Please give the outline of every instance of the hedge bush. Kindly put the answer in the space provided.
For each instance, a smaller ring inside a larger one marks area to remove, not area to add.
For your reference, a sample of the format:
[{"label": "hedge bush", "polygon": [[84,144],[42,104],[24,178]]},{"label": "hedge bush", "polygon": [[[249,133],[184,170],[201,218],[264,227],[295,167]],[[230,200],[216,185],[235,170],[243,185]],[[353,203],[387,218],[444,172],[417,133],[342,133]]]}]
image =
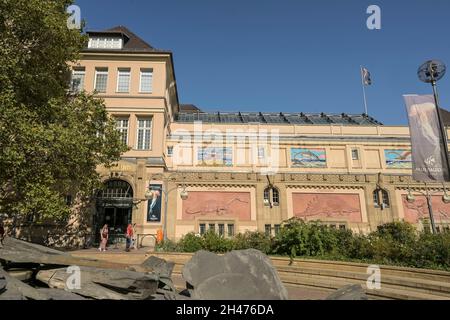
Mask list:
[{"label": "hedge bush", "polygon": [[157,245],[157,250],[164,251],[195,252],[202,249],[218,253],[223,253],[228,251],[255,248],[267,254],[289,256],[292,260],[297,257],[337,260],[357,261],[380,264],[388,264],[424,268],[429,268],[450,270],[450,233],[431,234],[431,233],[418,233],[412,225],[404,222],[394,222],[379,226],[377,230],[367,235],[356,234],[349,230],[334,229],[323,225],[318,221],[306,223],[302,220],[293,218],[284,222],[281,227],[279,234],[275,237],[269,237],[259,232],[247,232],[239,234],[232,238],[225,238],[212,231],[208,231],[202,236],[191,233],[186,234],[176,243],[169,240]]}]

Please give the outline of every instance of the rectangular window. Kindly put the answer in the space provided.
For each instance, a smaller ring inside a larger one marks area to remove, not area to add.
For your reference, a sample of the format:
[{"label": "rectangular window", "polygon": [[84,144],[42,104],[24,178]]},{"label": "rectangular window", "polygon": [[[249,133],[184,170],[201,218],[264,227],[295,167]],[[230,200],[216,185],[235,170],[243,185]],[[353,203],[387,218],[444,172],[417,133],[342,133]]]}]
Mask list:
[{"label": "rectangular window", "polygon": [[271,237],[271,226],[270,224],[266,224],[265,227],[265,235],[269,237],[270,235]]},{"label": "rectangular window", "polygon": [[340,224],[339,227],[340,230],[346,230],[346,225],[342,224]]},{"label": "rectangular window", "polygon": [[210,223],[209,226],[209,230],[213,232],[215,232],[215,224],[214,223]]},{"label": "rectangular window", "polygon": [[221,237],[225,236],[225,225],[223,224],[218,224],[218,226],[219,236],[223,236]]},{"label": "rectangular window", "polygon": [[96,91],[101,93],[105,93],[107,88],[108,70],[107,68],[97,68],[95,72],[95,83],[94,87]]},{"label": "rectangular window", "polygon": [[151,93],[152,91],[153,74],[153,70],[151,69],[141,69],[140,78],[140,92],[143,93]]},{"label": "rectangular window", "polygon": [[206,230],[206,226],[203,222],[203,224],[199,224],[199,231],[200,235],[201,235],[205,234]]},{"label": "rectangular window", "polygon": [[233,237],[235,232],[234,229],[234,224],[229,224],[227,225],[228,229],[228,235],[229,237]]},{"label": "rectangular window", "polygon": [[130,73],[131,73],[130,69],[124,68],[120,68],[122,69],[118,69],[117,91],[118,92],[124,93],[128,93],[130,88]]},{"label": "rectangular window", "polygon": [[121,49],[122,47],[122,42],[123,44],[122,38],[116,37],[90,37],[89,40],[88,44],[88,48],[97,49]]},{"label": "rectangular window", "polygon": [[352,160],[359,160],[359,154],[358,149],[353,149],[351,150],[352,156]]},{"label": "rectangular window", "polygon": [[149,150],[151,146],[151,118],[138,118],[137,139],[137,149],[140,150]]},{"label": "rectangular window", "polygon": [[265,148],[263,147],[258,147],[258,159],[264,159],[265,157]]},{"label": "rectangular window", "polygon": [[172,157],[173,155],[173,146],[168,146],[167,149],[167,155],[168,157]]},{"label": "rectangular window", "polygon": [[275,224],[274,227],[275,236],[278,236],[280,232],[281,226],[279,224]]},{"label": "rectangular window", "polygon": [[119,132],[120,133],[122,142],[126,145],[128,144],[128,125],[129,121],[128,118],[117,118],[116,121],[116,128]]},{"label": "rectangular window", "polygon": [[83,90],[84,89],[85,69],[86,68],[77,68],[72,71],[71,91],[74,92],[79,92]]}]

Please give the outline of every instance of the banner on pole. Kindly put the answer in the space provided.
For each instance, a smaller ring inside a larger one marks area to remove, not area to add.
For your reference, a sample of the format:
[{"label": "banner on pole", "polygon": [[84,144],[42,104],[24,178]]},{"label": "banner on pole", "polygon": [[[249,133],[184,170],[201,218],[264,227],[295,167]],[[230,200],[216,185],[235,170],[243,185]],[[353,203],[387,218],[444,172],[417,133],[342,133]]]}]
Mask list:
[{"label": "banner on pole", "polygon": [[147,217],[147,222],[160,222],[161,220],[161,195],[162,185],[158,184],[151,184],[150,187],[151,199],[148,200]]},{"label": "banner on pole", "polygon": [[447,143],[447,139],[441,135],[440,125],[434,98],[432,95],[404,95],[409,124],[411,141],[413,178],[418,181],[427,182],[439,182],[450,181],[449,171],[449,167],[447,162],[445,143]]}]

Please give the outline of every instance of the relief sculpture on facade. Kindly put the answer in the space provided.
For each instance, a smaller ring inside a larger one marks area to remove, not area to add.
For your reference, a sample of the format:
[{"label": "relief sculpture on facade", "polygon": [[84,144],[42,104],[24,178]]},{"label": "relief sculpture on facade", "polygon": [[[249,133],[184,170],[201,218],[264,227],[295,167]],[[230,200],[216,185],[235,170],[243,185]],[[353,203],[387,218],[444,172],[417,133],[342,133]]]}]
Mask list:
[{"label": "relief sculpture on facade", "polygon": [[[402,195],[402,200],[404,211],[405,221],[415,224],[419,222],[420,220],[429,218],[429,214],[427,202],[425,196],[417,196],[413,203],[409,203],[406,199],[406,195]],[[446,204],[442,201],[441,196],[432,196],[432,204],[433,214],[434,218],[437,223],[442,222],[450,222],[450,204]]]},{"label": "relief sculpture on facade", "polygon": [[358,194],[323,194],[301,193],[295,193],[292,195],[293,199],[293,208],[294,216],[308,220],[319,220],[323,219],[330,220],[334,219],[339,220],[345,220],[351,222],[361,222],[361,214],[360,203]]},{"label": "relief sculpture on facade", "polygon": [[250,220],[251,212],[250,193],[246,192],[228,192],[206,191],[204,192],[190,192],[187,200],[183,201],[183,219],[192,220],[199,216],[212,217],[210,216],[221,217],[238,217],[242,220]]}]

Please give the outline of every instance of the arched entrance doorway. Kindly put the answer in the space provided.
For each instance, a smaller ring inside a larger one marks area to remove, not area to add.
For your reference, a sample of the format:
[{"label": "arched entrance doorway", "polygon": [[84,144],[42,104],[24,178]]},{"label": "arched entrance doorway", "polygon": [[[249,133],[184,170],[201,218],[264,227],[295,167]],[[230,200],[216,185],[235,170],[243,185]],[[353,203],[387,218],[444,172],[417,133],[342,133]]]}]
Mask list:
[{"label": "arched entrance doorway", "polygon": [[96,207],[95,224],[97,237],[101,227],[105,224],[108,224],[110,230],[110,234],[124,234],[128,223],[131,223],[133,202],[133,190],[130,184],[126,181],[113,179],[115,180],[107,180],[104,185],[104,188],[98,191],[96,199]]}]

